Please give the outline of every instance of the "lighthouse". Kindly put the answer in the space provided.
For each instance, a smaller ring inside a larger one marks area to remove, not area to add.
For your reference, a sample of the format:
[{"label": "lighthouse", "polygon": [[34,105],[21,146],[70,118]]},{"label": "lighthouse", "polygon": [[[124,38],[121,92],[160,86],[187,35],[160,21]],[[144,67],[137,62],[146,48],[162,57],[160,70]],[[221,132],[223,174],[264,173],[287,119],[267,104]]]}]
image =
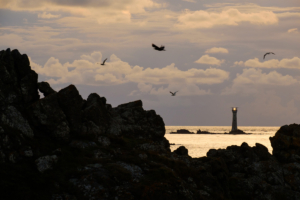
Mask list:
[{"label": "lighthouse", "polygon": [[232,107],[233,118],[232,123],[232,130],[230,131],[236,131],[237,129],[237,107]]}]

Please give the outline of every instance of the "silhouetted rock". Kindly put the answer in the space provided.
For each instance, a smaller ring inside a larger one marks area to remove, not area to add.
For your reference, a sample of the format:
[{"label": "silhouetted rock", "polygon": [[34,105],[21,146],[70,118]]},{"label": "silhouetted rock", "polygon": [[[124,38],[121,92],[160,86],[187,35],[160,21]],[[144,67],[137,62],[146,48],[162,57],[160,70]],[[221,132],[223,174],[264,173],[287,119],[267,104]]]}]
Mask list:
[{"label": "silhouetted rock", "polygon": [[196,131],[198,132],[195,134],[217,134],[215,133],[211,133],[207,131],[201,131],[200,129]]},{"label": "silhouetted rock", "polygon": [[[22,55],[16,50],[0,51],[0,176],[1,200],[12,199],[34,200],[35,199],[69,200],[101,199],[105,200],[116,199],[143,199],[148,200],[165,199],[180,200],[184,199],[193,200],[203,199],[208,200],[225,200],[254,199],[263,200],[300,199],[300,179],[299,146],[300,125],[295,124],[281,127],[274,137],[270,137],[274,156],[270,154],[265,146],[257,143],[253,148],[246,143],[242,143],[240,147],[235,145],[222,149],[212,149],[207,152],[207,157],[191,158],[188,154],[188,149],[182,146],[171,153],[169,141],[164,137],[165,131],[165,125],[162,118],[153,110],[145,111],[141,100],[120,105],[114,108],[106,102],[105,98],[93,93],[88,96],[87,100],[82,99],[74,84],[54,93],[48,84],[39,84],[39,89],[45,94],[45,98],[39,99],[38,92],[37,75],[31,69],[27,55]],[[199,130],[198,133],[206,133]]]},{"label": "silhouetted rock", "polygon": [[108,112],[103,101],[98,94],[94,93],[93,93],[89,95],[87,100],[82,111],[82,116],[85,123],[84,126],[87,128],[85,128],[83,132],[85,131],[90,132],[90,133],[87,134],[91,134],[90,130],[92,130],[93,134],[100,135],[98,134],[103,134],[108,127],[109,123],[109,117]]},{"label": "silhouetted rock", "polygon": [[56,91],[52,89],[49,83],[45,82],[39,82],[38,84],[38,88],[41,93],[43,93],[44,96],[48,96],[49,94],[56,93]]},{"label": "silhouetted rock", "polygon": [[28,112],[31,121],[35,127],[42,131],[46,134],[50,135],[58,140],[68,140],[69,138],[69,133],[70,131],[68,122],[66,118],[66,116],[59,105],[58,101],[58,97],[57,93],[53,93],[55,94],[51,94],[40,100],[28,107]]},{"label": "silhouetted rock", "polygon": [[296,162],[300,162],[300,125],[296,124],[292,124],[290,125],[286,125],[281,127],[276,133],[274,137],[270,137],[271,146],[273,147],[273,155],[281,162],[285,163]]},{"label": "silhouetted rock", "polygon": [[125,135],[130,136],[138,135],[139,138],[151,138],[155,140],[161,140],[164,138],[165,130],[165,125],[162,119],[154,110],[146,111],[142,108],[142,101],[138,100],[138,101],[131,102],[126,104],[122,104],[110,110],[110,116],[112,116],[110,120],[110,126],[108,132],[114,135]]},{"label": "silhouetted rock", "polygon": [[233,135],[240,134],[252,134],[250,133],[246,133],[243,131],[238,129],[236,130],[231,131],[228,133],[223,133],[226,134],[235,134]]},{"label": "silhouetted rock", "polygon": [[188,149],[187,149],[183,146],[178,147],[175,151],[174,149],[174,153],[176,153],[178,155],[188,155]]},{"label": "silhouetted rock", "polygon": [[194,132],[190,132],[189,130],[184,129],[180,129],[175,132],[171,132],[170,134],[194,134]]},{"label": "silhouetted rock", "polygon": [[60,107],[65,115],[68,122],[71,134],[72,134],[72,132],[76,134],[81,134],[82,124],[82,110],[83,100],[78,91],[74,85],[69,85],[69,86],[65,88],[60,90],[57,94],[58,102]]}]

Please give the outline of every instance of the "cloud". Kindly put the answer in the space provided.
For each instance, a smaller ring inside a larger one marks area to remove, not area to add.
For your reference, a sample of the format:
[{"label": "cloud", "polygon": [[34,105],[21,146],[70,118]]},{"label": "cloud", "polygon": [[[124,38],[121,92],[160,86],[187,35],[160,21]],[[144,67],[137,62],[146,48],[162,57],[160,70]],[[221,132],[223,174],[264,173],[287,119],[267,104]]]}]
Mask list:
[{"label": "cloud", "polygon": [[225,60],[220,60],[214,57],[210,57],[209,55],[204,55],[196,61],[195,62],[195,63],[206,64],[212,65],[216,65],[220,66],[224,61],[225,63]]},{"label": "cloud", "polygon": [[289,75],[285,75],[285,76],[275,71],[272,71],[267,74],[268,73],[262,73],[262,69],[257,69],[252,68],[248,69],[244,69],[242,74],[237,74],[236,77],[233,81],[233,83],[231,87],[226,87],[222,93],[224,95],[239,93],[250,94],[256,93],[265,86],[289,86],[294,84],[299,83],[296,79]]},{"label": "cloud", "polygon": [[293,28],[291,29],[290,29],[286,32],[291,33],[299,33],[298,30],[298,28]]},{"label": "cloud", "polygon": [[135,90],[130,93],[131,96],[144,94],[157,95],[171,95],[169,91],[178,91],[176,95],[177,96],[191,96],[208,95],[212,94],[210,90],[207,90],[201,89],[194,83],[181,84],[179,83],[172,83],[167,86],[154,86],[151,84],[142,83],[138,83],[138,90]]},{"label": "cloud", "polygon": [[197,3],[196,2],[195,0],[182,0],[184,1],[193,3]]},{"label": "cloud", "polygon": [[229,73],[220,69],[211,68],[206,70],[193,68],[186,71],[181,70],[176,67],[174,63],[163,68],[145,68],[138,66],[132,66],[122,60],[113,54],[103,67],[102,65],[96,64],[102,60],[102,56],[101,52],[94,52],[90,55],[82,55],[79,60],[74,60],[72,63],[68,62],[61,64],[58,59],[52,57],[42,66],[37,64],[30,59],[32,69],[36,71],[39,74],[48,77],[47,81],[51,84],[58,84],[67,83],[98,86],[105,85],[117,85],[131,82],[140,84],[138,86],[140,92],[149,92],[149,94],[162,94],[169,90],[182,89],[181,94],[208,94],[209,92],[199,89],[197,85],[209,85],[221,83],[229,77]]},{"label": "cloud", "polygon": [[58,18],[62,15],[53,15],[50,13],[42,12],[44,13],[40,13],[38,14],[38,18],[49,19],[54,18]]},{"label": "cloud", "polygon": [[274,12],[268,11],[263,11],[247,13],[242,13],[237,9],[233,8],[229,8],[220,12],[216,12],[206,11],[202,10],[194,11],[187,10],[178,17],[178,22],[177,27],[184,28],[211,28],[215,26],[225,25],[230,26],[237,26],[241,22],[249,22],[256,25],[267,25],[274,24],[278,23],[278,18]]},{"label": "cloud", "polygon": [[121,12],[126,12],[126,11],[130,12],[135,13],[145,12],[145,8],[152,8],[159,7],[162,5],[150,0],[125,0],[127,1],[119,0],[80,0],[82,1],[74,0],[65,1],[53,0],[38,0],[40,1],[32,0],[23,1],[15,0],[11,0],[9,1],[0,1],[0,8],[4,9],[28,11],[62,11],[71,12],[75,14],[84,15],[89,15],[91,10],[95,9],[100,13],[100,9],[112,11],[116,11],[117,10]]},{"label": "cloud", "polygon": [[250,59],[244,62],[242,61],[236,61],[234,64],[236,65],[249,67],[260,68],[289,68],[300,69],[300,58],[298,57],[294,57],[290,59],[286,58],[285,58],[281,60],[273,59],[261,62],[260,62],[258,58]]},{"label": "cloud", "polygon": [[228,50],[226,48],[218,47],[213,47],[213,48],[206,50],[205,53],[228,53]]}]

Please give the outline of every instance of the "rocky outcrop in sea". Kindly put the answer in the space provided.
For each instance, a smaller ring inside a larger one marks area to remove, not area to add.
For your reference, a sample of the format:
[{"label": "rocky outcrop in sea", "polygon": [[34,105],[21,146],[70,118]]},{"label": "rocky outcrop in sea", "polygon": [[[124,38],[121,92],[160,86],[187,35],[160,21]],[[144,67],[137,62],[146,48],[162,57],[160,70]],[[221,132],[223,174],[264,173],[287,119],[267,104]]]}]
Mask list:
[{"label": "rocky outcrop in sea", "polygon": [[[240,146],[230,146],[225,149],[212,149],[208,152],[206,157],[192,158],[188,155],[188,151],[183,145],[171,153],[169,141],[164,137],[165,127],[163,119],[153,110],[147,111],[143,109],[142,101],[138,100],[133,102],[123,104],[113,108],[105,98],[95,93],[90,94],[87,99],[83,99],[74,84],[55,92],[47,82],[38,82],[38,75],[31,68],[27,55],[21,54],[16,50],[7,49],[0,52],[0,177],[1,199],[44,200],[128,200],[133,199],[154,200],[165,199],[180,200],[184,199],[225,200],[255,199],[262,200],[295,200],[300,198],[300,125],[294,124],[281,127],[275,135],[270,138],[273,149],[273,156],[269,153],[266,147],[257,143],[253,148],[244,143]],[[45,95],[42,99],[38,91]]]}]

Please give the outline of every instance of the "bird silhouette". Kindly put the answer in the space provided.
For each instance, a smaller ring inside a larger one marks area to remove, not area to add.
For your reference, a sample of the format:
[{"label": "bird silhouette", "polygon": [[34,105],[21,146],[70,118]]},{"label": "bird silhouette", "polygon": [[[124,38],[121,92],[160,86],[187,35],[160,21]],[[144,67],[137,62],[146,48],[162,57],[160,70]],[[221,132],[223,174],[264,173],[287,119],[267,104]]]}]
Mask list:
[{"label": "bird silhouette", "polygon": [[104,65],[106,60],[108,59],[106,58],[101,65]]},{"label": "bird silhouette", "polygon": [[174,93],[170,91],[170,94],[171,92],[172,96],[175,96],[178,91],[174,92]]},{"label": "bird silhouette", "polygon": [[275,56],[275,53],[271,52],[267,52],[266,54],[265,52],[263,59],[265,59],[265,56],[269,54],[274,54]]},{"label": "bird silhouette", "polygon": [[154,44],[152,44],[152,48],[153,46],[155,50],[161,51],[165,51],[164,47],[165,48],[164,46],[159,47]]},{"label": "bird silhouette", "polygon": [[[105,61],[108,59],[106,58],[101,65],[105,65]],[[99,64],[98,62],[97,64]]]}]

